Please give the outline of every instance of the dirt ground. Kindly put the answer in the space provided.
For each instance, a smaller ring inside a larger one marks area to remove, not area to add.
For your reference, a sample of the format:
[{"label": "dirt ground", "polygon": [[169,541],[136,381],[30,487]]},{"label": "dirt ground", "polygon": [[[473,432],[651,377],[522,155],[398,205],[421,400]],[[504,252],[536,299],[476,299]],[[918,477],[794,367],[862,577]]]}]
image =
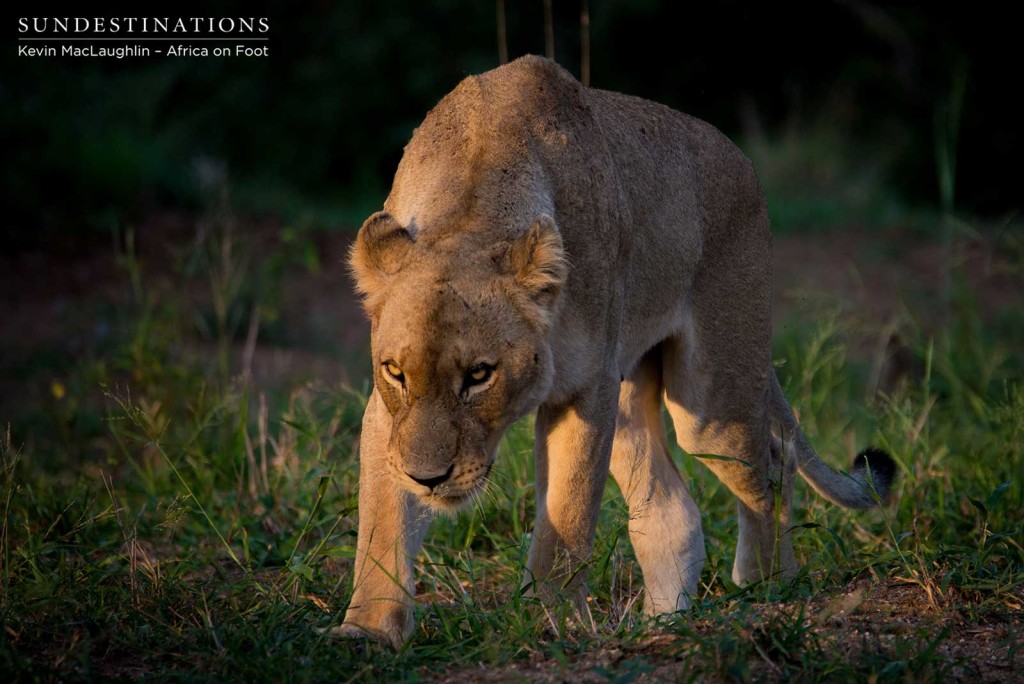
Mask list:
[{"label": "dirt ground", "polygon": [[[769,605],[744,630],[743,636],[755,642],[762,623],[775,615],[800,615],[806,641],[813,648],[842,653],[848,661],[864,660],[867,651],[890,660],[899,652],[895,646],[899,640],[923,631],[938,636],[946,629],[949,635],[937,645],[935,655],[953,666],[941,677],[950,681],[1011,682],[1024,681],[1024,630],[1024,603],[1018,601],[1004,620],[979,621],[954,610],[945,610],[918,585],[889,582],[875,586],[863,581],[850,584],[843,592],[810,600],[802,606],[792,602]],[[690,681],[694,675],[687,665],[694,658],[705,664],[723,656],[720,652],[701,653],[700,636],[713,637],[720,626],[707,621],[692,624],[698,639],[658,632],[641,641],[628,641],[558,666],[549,654],[538,653],[532,658],[497,669],[491,666],[446,673],[439,677],[425,670],[423,678],[449,684],[503,681],[604,683],[614,678],[609,673],[620,673],[618,681],[667,682]],[[766,652],[761,658],[748,663],[752,681],[788,681]],[[911,667],[903,675],[903,681],[913,681],[916,675]],[[623,669],[636,674],[635,679],[623,679]]]}]

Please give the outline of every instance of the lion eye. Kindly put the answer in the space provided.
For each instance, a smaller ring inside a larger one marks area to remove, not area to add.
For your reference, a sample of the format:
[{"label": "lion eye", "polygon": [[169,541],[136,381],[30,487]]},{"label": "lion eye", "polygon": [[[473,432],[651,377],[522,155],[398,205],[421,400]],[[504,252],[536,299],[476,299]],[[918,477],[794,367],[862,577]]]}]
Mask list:
[{"label": "lion eye", "polygon": [[485,363],[480,363],[472,368],[466,373],[463,384],[463,392],[471,387],[485,383],[491,376],[495,367]]},{"label": "lion eye", "polygon": [[394,362],[389,360],[382,364],[386,373],[394,380],[404,385],[405,381],[404,373],[398,365]]}]

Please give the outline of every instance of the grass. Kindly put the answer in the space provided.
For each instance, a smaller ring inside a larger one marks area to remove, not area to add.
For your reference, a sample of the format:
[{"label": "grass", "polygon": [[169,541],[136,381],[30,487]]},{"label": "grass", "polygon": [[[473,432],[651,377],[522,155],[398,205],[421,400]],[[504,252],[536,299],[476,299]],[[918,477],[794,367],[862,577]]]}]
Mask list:
[{"label": "grass", "polygon": [[[453,678],[593,678],[624,682],[643,675],[657,679],[891,681],[1010,677],[1020,663],[1024,569],[1021,531],[1024,391],[1012,345],[1021,330],[985,327],[968,292],[955,299],[948,330],[929,338],[909,327],[916,364],[887,394],[865,395],[869,368],[848,353],[854,322],[842,314],[790,328],[777,341],[780,377],[813,443],[837,466],[847,464],[854,451],[870,442],[891,451],[901,470],[896,504],[858,515],[831,506],[798,483],[793,534],[803,569],[794,582],[738,588],[728,580],[736,536],[735,501],[707,469],[677,449],[673,454],[702,511],[708,559],[694,610],[649,624],[638,615],[641,577],[626,535],[627,512],[613,484],[606,491],[590,574],[596,634],[577,631],[563,606],[540,611],[518,592],[534,510],[530,423],[519,423],[504,437],[492,486],[471,511],[435,522],[418,566],[418,626],[411,642],[397,654],[373,644],[332,641],[322,631],[340,621],[349,596],[355,544],[358,428],[367,390],[325,380],[269,392],[244,371],[246,325],[273,287],[271,275],[246,267],[221,223],[181,263],[176,283],[153,285],[136,259],[122,254],[123,277],[133,296],[114,306],[112,334],[72,363],[55,364],[45,406],[27,408],[3,435],[0,476],[2,577],[0,667],[5,680],[163,679],[168,680],[348,681]],[[209,289],[212,314],[184,294],[197,283]],[[196,354],[188,341],[203,334],[215,340],[213,353]]]}]

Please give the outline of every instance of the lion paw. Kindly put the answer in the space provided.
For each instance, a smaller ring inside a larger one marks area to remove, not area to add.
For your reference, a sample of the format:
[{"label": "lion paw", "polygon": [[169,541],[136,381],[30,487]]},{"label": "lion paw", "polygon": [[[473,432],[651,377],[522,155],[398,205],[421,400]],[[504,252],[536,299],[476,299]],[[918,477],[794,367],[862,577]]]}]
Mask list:
[{"label": "lion paw", "polygon": [[[397,650],[401,649],[411,634],[413,626],[411,612],[400,607],[387,612],[378,620],[370,621],[347,616],[343,623],[327,630],[329,636],[342,639],[366,641],[374,641],[386,644]],[[372,626],[372,622],[378,623]]]}]

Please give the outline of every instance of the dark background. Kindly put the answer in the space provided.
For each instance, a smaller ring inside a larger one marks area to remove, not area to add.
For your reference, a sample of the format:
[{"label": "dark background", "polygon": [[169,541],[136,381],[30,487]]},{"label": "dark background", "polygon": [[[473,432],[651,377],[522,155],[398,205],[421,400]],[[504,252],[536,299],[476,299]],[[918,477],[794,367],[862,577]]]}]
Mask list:
[{"label": "dark background", "polygon": [[[129,11],[87,13],[78,6],[23,6],[8,20],[0,74],[0,132],[5,251],[78,249],[100,235],[163,209],[190,210],[202,206],[203,179],[212,173],[230,183],[235,208],[300,224],[350,228],[381,203],[404,144],[427,110],[463,77],[498,65],[495,2],[407,1],[385,3],[317,2],[286,12],[253,2],[214,2],[197,9],[136,6]],[[1021,205],[1020,113],[1011,103],[1019,84],[1021,60],[1014,43],[1019,31],[1003,6],[910,2],[685,3],[626,0],[590,0],[592,85],[655,99],[707,120],[741,142],[791,131],[826,130],[842,144],[822,152],[881,167],[885,183],[906,202],[994,218],[1011,216]],[[17,16],[268,16],[271,58],[161,58],[120,60],[16,57]],[[507,1],[509,56],[545,52],[543,3]],[[553,0],[557,60],[580,75],[580,3]],[[952,183],[944,194],[938,179],[944,167]]]}]

